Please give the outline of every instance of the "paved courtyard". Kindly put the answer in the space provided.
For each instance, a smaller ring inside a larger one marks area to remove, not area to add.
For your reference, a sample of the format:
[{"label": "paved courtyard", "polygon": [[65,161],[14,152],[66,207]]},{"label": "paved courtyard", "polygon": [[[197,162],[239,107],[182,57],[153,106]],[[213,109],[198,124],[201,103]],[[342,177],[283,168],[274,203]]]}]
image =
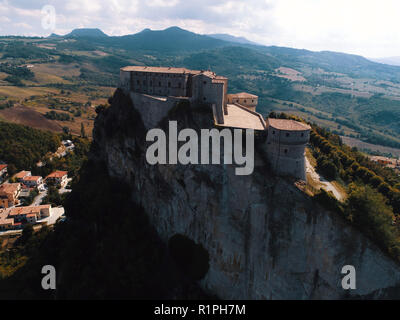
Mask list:
[{"label": "paved courtyard", "polygon": [[242,128],[246,129],[246,128],[258,130],[265,130],[264,124],[262,122],[259,116],[232,104],[228,104],[227,107],[228,111],[228,115],[224,115],[224,119],[225,123],[218,126],[233,127]]}]

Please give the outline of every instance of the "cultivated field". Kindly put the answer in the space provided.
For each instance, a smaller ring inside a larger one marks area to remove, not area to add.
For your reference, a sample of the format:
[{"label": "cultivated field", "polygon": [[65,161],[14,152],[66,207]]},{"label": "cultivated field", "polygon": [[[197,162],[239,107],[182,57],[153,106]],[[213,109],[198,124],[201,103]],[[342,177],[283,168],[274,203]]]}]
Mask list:
[{"label": "cultivated field", "polygon": [[351,147],[356,147],[360,150],[364,149],[368,149],[374,151],[378,151],[382,153],[391,153],[393,156],[400,157],[400,149],[392,148],[379,145],[376,145],[364,142],[358,139],[343,136],[341,137],[343,141],[343,142]]}]

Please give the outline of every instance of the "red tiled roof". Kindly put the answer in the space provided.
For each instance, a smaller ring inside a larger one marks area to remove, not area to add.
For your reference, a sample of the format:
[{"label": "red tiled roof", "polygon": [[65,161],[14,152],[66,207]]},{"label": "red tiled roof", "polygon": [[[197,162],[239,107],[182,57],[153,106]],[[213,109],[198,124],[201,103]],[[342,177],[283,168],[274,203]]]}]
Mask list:
[{"label": "red tiled roof", "polygon": [[5,167],[6,169],[8,165],[6,164],[0,164],[0,171],[2,171]]},{"label": "red tiled roof", "polygon": [[20,207],[7,209],[8,211],[8,215],[10,216],[21,215],[40,214],[40,211],[41,209],[50,208],[50,205],[41,205],[39,206],[34,206]]},{"label": "red tiled roof", "polygon": [[66,175],[68,175],[68,172],[66,171],[56,171],[52,173],[47,176],[46,179],[49,178],[61,178]]},{"label": "red tiled roof", "polygon": [[26,177],[29,173],[29,171],[21,171],[17,173],[17,175],[16,173],[14,177],[18,179],[22,179]]},{"label": "red tiled roof", "polygon": [[1,185],[0,186],[0,193],[3,194],[11,194],[15,193],[18,189],[20,185],[19,183],[6,183]]},{"label": "red tiled roof", "polygon": [[198,75],[202,74],[214,79],[228,79],[226,78],[221,76],[217,76],[214,72],[210,71],[191,70],[186,68],[165,67],[143,66],[127,66],[122,68],[121,67],[121,71],[125,71],[129,72],[134,71],[139,72],[160,73],[182,74],[187,74]]},{"label": "red tiled roof", "polygon": [[22,180],[27,181],[37,181],[43,177],[39,176],[29,176],[27,177],[26,177]]},{"label": "red tiled roof", "polygon": [[268,118],[268,124],[272,127],[279,130],[296,131],[302,131],[309,130],[312,128],[308,125],[297,121],[285,119],[282,119]]}]

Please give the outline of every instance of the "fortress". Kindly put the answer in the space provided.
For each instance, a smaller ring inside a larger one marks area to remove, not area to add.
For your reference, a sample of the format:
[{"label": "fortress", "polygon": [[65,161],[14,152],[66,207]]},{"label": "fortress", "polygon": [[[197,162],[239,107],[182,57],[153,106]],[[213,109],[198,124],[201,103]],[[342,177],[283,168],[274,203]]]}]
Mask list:
[{"label": "fortress", "polygon": [[227,94],[228,84],[228,79],[209,71],[190,70],[185,68],[135,66],[128,66],[120,69],[120,82],[119,86],[126,94],[130,96],[136,108],[141,114],[144,125],[149,129],[154,128],[180,100],[209,105],[213,112],[215,125],[219,127],[250,129],[266,132],[267,137],[266,148],[268,159],[274,171],[280,174],[291,176],[306,181],[305,155],[305,148],[310,136],[310,126],[294,120],[276,119],[269,118],[265,120],[256,110],[259,98],[255,95],[247,93]]}]

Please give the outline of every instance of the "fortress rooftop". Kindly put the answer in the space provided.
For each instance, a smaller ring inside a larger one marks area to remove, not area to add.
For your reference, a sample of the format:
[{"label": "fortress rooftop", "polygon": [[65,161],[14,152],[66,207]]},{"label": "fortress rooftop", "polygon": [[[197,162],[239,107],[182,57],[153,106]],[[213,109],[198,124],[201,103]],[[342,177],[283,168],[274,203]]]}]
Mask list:
[{"label": "fortress rooftop", "polygon": [[239,92],[241,93],[230,94],[230,96],[233,96],[239,98],[251,98],[249,99],[254,98],[252,99],[258,98],[258,96],[245,92]]},{"label": "fortress rooftop", "polygon": [[228,79],[222,76],[217,76],[214,72],[210,71],[198,70],[193,70],[185,68],[166,67],[140,66],[127,66],[122,68],[121,67],[121,71],[130,72],[140,72],[159,73],[182,74],[190,74],[192,75],[203,74],[209,77],[218,80]]},{"label": "fortress rooftop", "polygon": [[282,119],[268,118],[268,125],[272,127],[279,130],[296,131],[301,131],[310,130],[311,128],[309,125],[293,120]]}]

